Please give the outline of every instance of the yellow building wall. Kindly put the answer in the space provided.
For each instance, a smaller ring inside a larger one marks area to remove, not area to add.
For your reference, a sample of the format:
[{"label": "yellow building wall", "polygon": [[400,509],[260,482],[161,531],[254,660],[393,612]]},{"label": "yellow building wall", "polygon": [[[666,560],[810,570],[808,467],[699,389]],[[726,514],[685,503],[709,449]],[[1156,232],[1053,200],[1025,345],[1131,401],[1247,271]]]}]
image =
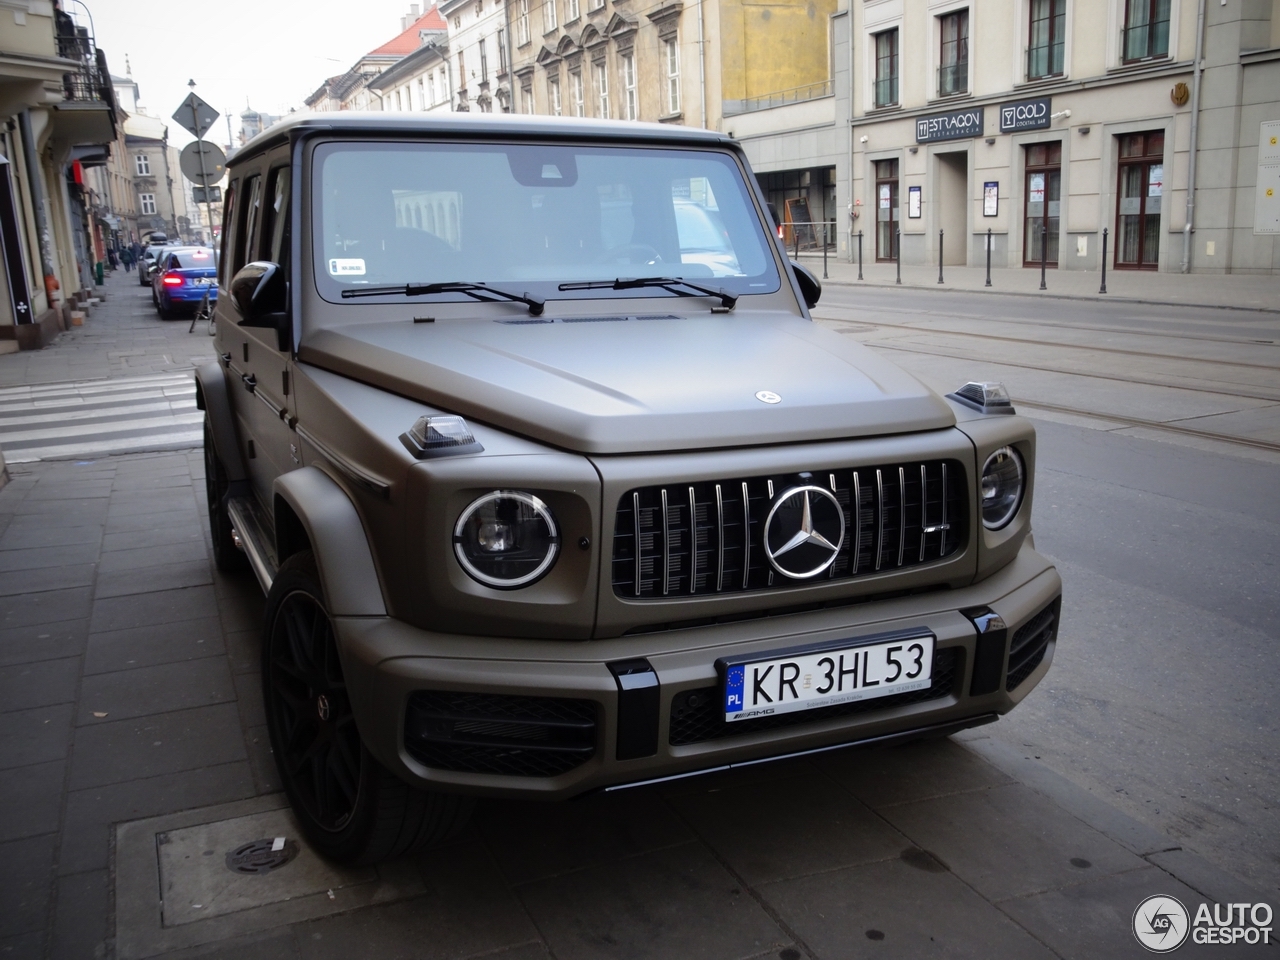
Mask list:
[{"label": "yellow building wall", "polygon": [[721,0],[718,11],[721,64],[721,98],[727,100],[748,99],[809,84],[820,83],[830,78],[829,49],[829,18],[837,9],[837,0],[802,0],[763,2],[756,0]]}]

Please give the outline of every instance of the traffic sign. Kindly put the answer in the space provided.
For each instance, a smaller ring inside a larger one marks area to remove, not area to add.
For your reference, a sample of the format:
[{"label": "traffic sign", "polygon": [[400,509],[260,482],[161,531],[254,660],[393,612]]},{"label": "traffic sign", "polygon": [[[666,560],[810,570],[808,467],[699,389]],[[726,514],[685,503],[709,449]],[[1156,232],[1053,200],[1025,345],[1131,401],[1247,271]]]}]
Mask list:
[{"label": "traffic sign", "polygon": [[180,169],[184,176],[198,186],[208,186],[218,183],[224,177],[226,158],[221,148],[214,144],[198,140],[187,145],[180,153]]},{"label": "traffic sign", "polygon": [[192,91],[171,117],[198,139],[202,138],[220,116],[218,112]]},{"label": "traffic sign", "polygon": [[222,202],[221,189],[219,186],[212,186],[207,189],[199,186],[193,186],[192,191],[193,200],[197,203],[218,203]]}]

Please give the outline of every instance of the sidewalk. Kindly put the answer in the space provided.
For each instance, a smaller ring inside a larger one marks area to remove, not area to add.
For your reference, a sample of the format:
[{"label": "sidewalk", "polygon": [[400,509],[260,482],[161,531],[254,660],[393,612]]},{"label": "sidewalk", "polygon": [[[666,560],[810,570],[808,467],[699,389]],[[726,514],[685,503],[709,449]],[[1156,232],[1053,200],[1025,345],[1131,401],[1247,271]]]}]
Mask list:
[{"label": "sidewalk", "polygon": [[[1039,291],[1040,272],[1038,268],[992,268],[992,287],[985,287],[986,267],[944,266],[944,283],[939,285],[937,263],[927,266],[903,264],[901,268],[902,285],[915,289],[1076,298],[1104,301],[1130,301],[1169,305],[1280,311],[1280,276],[1187,274],[1107,269],[1107,294],[1099,294],[1100,273],[1050,268],[1045,272],[1047,290]],[[828,251],[826,284],[896,286],[897,264],[864,261],[862,282],[857,280],[859,266],[835,258],[834,251]],[[822,257],[803,250],[799,261],[822,278]]]}]

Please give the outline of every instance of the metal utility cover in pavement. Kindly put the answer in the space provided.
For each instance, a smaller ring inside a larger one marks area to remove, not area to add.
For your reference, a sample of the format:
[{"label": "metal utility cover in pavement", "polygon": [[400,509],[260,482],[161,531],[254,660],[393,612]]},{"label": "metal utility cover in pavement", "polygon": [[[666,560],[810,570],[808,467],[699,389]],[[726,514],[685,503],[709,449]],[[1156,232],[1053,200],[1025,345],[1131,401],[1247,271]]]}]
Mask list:
[{"label": "metal utility cover in pavement", "polygon": [[[413,862],[395,862],[351,870],[330,865],[308,847],[280,794],[119,824],[116,829],[116,957],[131,960],[277,928],[294,923],[418,895],[424,889]],[[279,836],[297,847],[296,857],[264,873],[246,873],[228,868],[227,855],[264,839],[268,849]]]},{"label": "metal utility cover in pavement", "polygon": [[209,130],[220,115],[215,109],[192,91],[183,101],[171,117],[198,139]]}]

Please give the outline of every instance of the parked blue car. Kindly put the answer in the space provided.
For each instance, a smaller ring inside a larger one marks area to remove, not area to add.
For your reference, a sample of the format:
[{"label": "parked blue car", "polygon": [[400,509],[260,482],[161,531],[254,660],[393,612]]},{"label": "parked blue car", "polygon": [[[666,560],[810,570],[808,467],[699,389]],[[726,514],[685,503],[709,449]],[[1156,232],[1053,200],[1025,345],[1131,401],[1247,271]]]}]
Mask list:
[{"label": "parked blue car", "polygon": [[167,251],[158,262],[152,277],[153,302],[162,319],[170,319],[181,309],[195,311],[207,293],[212,304],[217,302],[217,256],[213,249],[202,247],[185,247]]}]

